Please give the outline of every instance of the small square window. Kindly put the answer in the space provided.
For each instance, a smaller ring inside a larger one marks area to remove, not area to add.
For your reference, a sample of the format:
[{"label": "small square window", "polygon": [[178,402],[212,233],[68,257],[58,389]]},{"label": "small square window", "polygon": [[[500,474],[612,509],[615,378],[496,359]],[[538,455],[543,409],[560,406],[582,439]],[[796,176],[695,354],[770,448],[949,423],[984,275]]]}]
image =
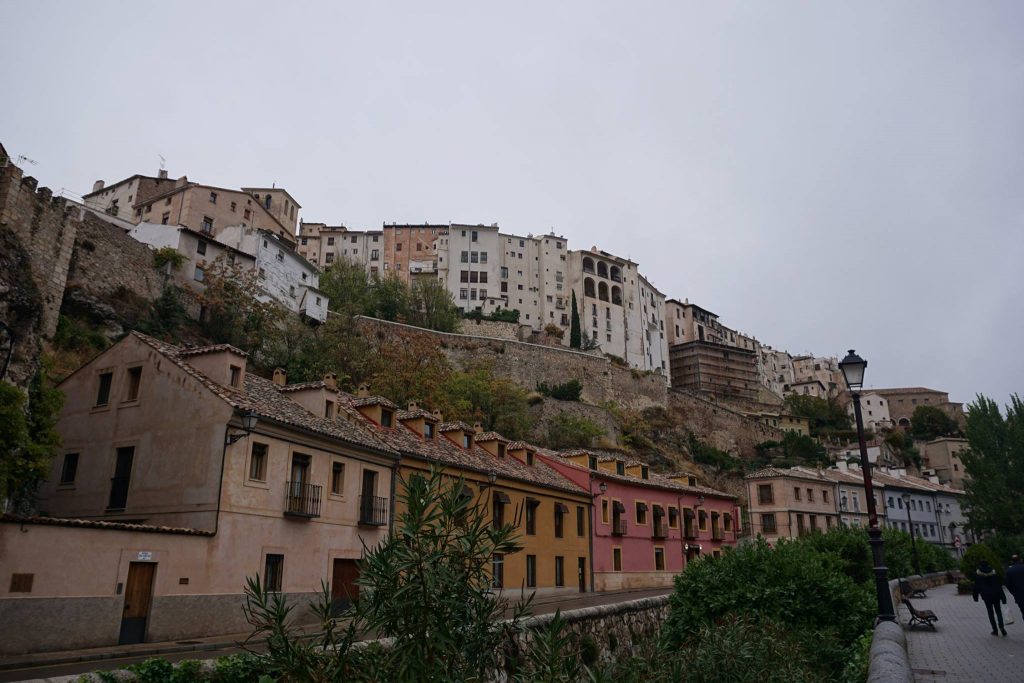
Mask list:
[{"label": "small square window", "polygon": [[249,479],[256,481],[266,481],[266,473],[268,450],[268,445],[260,443],[253,443],[249,470]]},{"label": "small square window", "polygon": [[339,462],[335,462],[332,464],[331,487],[331,492],[335,495],[342,495],[344,487],[344,480],[345,468],[344,463]]},{"label": "small square window", "polygon": [[197,243],[196,252],[199,255],[205,255],[207,252],[207,242],[201,240]]},{"label": "small square window", "polygon": [[112,382],[113,372],[107,372],[99,375],[99,384],[96,402],[96,406],[104,406],[109,403],[110,393]]},{"label": "small square window", "polygon": [[284,556],[281,554],[268,554],[266,556],[264,578],[265,589],[269,591],[281,592],[283,583],[283,568]]},{"label": "small square window", "polygon": [[79,453],[69,453],[64,456],[64,460],[62,466],[60,478],[60,484],[65,485],[73,484],[75,480],[76,476],[79,458]]},{"label": "small square window", "polygon": [[142,367],[138,366],[127,369],[127,384],[125,401],[138,401],[141,381]]}]

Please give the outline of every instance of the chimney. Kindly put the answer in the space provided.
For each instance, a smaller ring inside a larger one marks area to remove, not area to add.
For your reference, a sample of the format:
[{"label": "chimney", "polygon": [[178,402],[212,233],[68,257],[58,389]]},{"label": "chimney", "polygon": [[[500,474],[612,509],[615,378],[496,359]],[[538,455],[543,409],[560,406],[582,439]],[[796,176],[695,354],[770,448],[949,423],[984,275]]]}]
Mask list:
[{"label": "chimney", "polygon": [[275,385],[280,386],[284,386],[287,380],[287,376],[285,370],[281,368],[276,368],[273,373],[273,377],[272,380]]},{"label": "chimney", "polygon": [[408,404],[408,409],[409,411],[413,411],[417,410],[419,406],[418,405],[417,401],[413,400],[411,400]]},{"label": "chimney", "polygon": [[96,180],[93,185],[92,192],[94,193],[100,191],[104,188],[105,184],[104,180]]},{"label": "chimney", "polygon": [[436,410],[432,411],[432,416],[439,422],[443,422],[443,415],[440,410],[434,409]]},{"label": "chimney", "polygon": [[842,472],[849,472],[849,466],[847,462],[841,458],[836,462],[837,469]]},{"label": "chimney", "polygon": [[335,373],[328,373],[323,376],[323,381],[326,386],[333,389],[337,389],[337,377]]},{"label": "chimney", "polygon": [[474,423],[474,431],[477,433],[482,433],[483,429],[482,424],[478,421]]},{"label": "chimney", "polygon": [[164,180],[163,179],[168,179],[168,171],[165,169],[160,169],[158,172],[158,179]]},{"label": "chimney", "polygon": [[370,388],[369,384],[364,382],[359,385],[357,392],[357,397],[363,398],[370,396]]}]

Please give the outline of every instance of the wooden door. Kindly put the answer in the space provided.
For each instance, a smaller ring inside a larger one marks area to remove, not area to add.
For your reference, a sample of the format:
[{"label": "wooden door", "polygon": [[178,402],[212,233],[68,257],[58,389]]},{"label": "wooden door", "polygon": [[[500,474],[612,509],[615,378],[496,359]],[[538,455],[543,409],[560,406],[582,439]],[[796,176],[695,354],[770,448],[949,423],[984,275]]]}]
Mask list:
[{"label": "wooden door", "polygon": [[586,592],[586,558],[578,558],[578,580],[579,592]]},{"label": "wooden door", "polygon": [[119,645],[145,642],[146,624],[151,604],[153,589],[153,581],[156,567],[156,563],[132,562],[130,565],[124,595],[124,602],[120,634]]},{"label": "wooden door", "polygon": [[346,609],[354,600],[358,598],[359,588],[357,581],[359,577],[359,572],[357,560],[351,559],[336,558],[333,562],[333,567],[331,588],[332,606],[332,612],[337,613]]}]

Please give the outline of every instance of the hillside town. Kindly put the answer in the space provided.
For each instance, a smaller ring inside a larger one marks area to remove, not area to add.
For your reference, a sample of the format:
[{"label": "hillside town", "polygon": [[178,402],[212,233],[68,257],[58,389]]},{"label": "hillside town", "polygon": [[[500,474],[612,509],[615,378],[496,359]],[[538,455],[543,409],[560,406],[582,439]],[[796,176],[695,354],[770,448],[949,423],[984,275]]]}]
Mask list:
[{"label": "hillside town", "polygon": [[[591,446],[554,449],[456,420],[414,400],[403,406],[363,385],[346,392],[331,372],[316,381],[291,382],[282,368],[262,378],[244,351],[229,344],[178,345],[132,330],[70,373],[57,387],[65,398],[56,426],[61,441],[31,510],[7,510],[0,526],[0,574],[13,577],[0,598],[8,622],[21,625],[0,643],[4,655],[233,634],[245,630],[242,585],[257,570],[271,589],[293,598],[310,597],[328,580],[333,603],[341,609],[358,596],[360,556],[392,533],[403,508],[399,482],[434,468],[462,482],[467,500],[485,501],[493,523],[510,522],[524,534],[521,552],[491,558],[493,589],[540,597],[669,587],[688,564],[757,538],[775,542],[841,527],[868,528],[868,507],[856,443],[820,439],[829,457],[813,466],[763,466],[726,492],[706,483],[698,467],[661,471],[634,453]],[[326,322],[333,308],[320,283],[325,271],[342,261],[357,265],[372,280],[394,277],[408,284],[440,282],[464,318],[463,335],[473,335],[474,321],[494,320],[487,333],[528,350],[611,359],[668,391],[720,408],[772,435],[811,436],[812,418],[791,413],[788,397],[809,397],[854,411],[838,359],[780,351],[719,322],[718,316],[676,292],[668,296],[642,275],[639,264],[594,247],[577,250],[563,234],[508,234],[495,225],[389,224],[363,231],[302,220],[293,194],[276,186],[232,189],[169,177],[165,171],[96,185],[80,198],[53,197],[0,150],[2,223],[28,240],[24,216],[51,210],[63,227],[89,223],[123,245],[130,240],[159,255],[173,249],[179,261],[160,267],[167,280],[200,293],[218,261],[256,277],[256,298],[279,305],[312,327]],[[909,430],[917,407],[937,408],[958,428],[964,409],[943,391],[911,387],[864,391],[864,425],[875,437],[866,450],[874,472],[874,495],[881,526],[906,531],[956,558],[976,540],[961,506],[966,472],[957,454],[968,444],[959,434],[915,442],[921,459],[908,463],[884,435]],[[87,249],[79,239],[73,247],[41,248],[36,260]],[[66,576],[67,557],[88,561],[89,570]],[[585,344],[570,349],[574,314]],[[11,335],[9,359],[28,361]]]}]

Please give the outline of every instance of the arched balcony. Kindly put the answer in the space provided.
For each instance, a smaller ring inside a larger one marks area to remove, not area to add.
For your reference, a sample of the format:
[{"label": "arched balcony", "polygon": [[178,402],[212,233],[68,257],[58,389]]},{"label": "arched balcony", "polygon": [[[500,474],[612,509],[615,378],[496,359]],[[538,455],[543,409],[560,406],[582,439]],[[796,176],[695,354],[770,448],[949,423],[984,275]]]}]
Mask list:
[{"label": "arched balcony", "polygon": [[604,278],[608,278],[608,268],[606,263],[602,261],[597,262],[597,275]]},{"label": "arched balcony", "polygon": [[588,257],[584,257],[582,260],[582,266],[583,272],[592,274],[595,273],[594,261]]},{"label": "arched balcony", "polygon": [[598,282],[598,298],[602,301],[609,301],[609,297],[608,286],[605,282]]},{"label": "arched balcony", "polygon": [[621,271],[618,266],[612,265],[610,269],[610,279],[616,282],[622,282]]},{"label": "arched balcony", "polygon": [[611,289],[611,303],[622,306],[622,291],[620,287],[613,285]]},{"label": "arched balcony", "polygon": [[591,278],[584,278],[584,296],[593,298],[596,296],[595,291],[595,281]]}]

